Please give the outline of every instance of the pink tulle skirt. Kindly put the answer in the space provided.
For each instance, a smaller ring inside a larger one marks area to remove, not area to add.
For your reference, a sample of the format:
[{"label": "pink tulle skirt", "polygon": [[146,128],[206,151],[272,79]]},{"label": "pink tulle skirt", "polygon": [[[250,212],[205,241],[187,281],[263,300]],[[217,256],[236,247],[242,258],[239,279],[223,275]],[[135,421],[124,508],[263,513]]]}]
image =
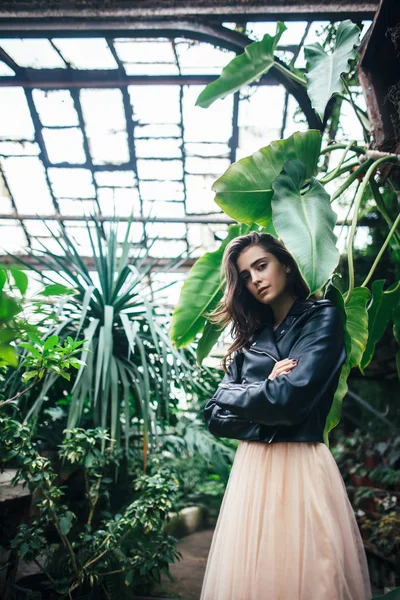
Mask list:
[{"label": "pink tulle skirt", "polygon": [[362,540],[340,471],[330,451],[325,444],[292,442],[268,443],[240,441],[238,446],[217,522],[208,558],[200,600],[370,600],[372,595],[366,558]]}]

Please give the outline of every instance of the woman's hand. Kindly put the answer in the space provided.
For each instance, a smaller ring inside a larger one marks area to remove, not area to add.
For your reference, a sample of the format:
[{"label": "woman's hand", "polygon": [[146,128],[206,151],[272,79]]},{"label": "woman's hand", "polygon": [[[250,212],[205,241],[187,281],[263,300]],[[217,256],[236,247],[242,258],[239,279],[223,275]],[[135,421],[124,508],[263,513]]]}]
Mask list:
[{"label": "woman's hand", "polygon": [[273,380],[278,376],[284,374],[288,374],[293,367],[297,366],[298,359],[284,359],[277,362],[268,377],[268,379]]}]

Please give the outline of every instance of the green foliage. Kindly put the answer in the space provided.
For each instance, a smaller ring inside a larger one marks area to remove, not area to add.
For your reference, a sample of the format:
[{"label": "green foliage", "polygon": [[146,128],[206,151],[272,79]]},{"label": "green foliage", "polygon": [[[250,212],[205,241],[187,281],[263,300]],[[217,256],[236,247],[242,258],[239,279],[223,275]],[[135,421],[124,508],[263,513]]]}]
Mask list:
[{"label": "green foliage", "polygon": [[333,232],[337,217],[330,205],[330,198],[324,187],[313,176],[307,189],[303,191],[306,175],[306,168],[300,160],[290,160],[285,163],[281,173],[275,180],[273,184],[272,212],[274,226],[279,237],[285,240],[285,245],[296,261],[300,271],[309,288],[310,293],[317,292],[325,283],[338,263],[339,255],[336,245],[337,237]]},{"label": "green foliage", "polygon": [[[178,352],[168,337],[168,315],[158,306],[149,302],[143,289],[143,283],[153,265],[147,254],[132,255],[131,222],[128,222],[126,236],[120,249],[117,243],[117,223],[112,223],[106,236],[100,223],[94,218],[86,227],[92,246],[96,272],[89,272],[76,247],[64,229],[59,237],[49,230],[58,248],[58,255],[44,248],[36,258],[47,271],[56,271],[65,283],[61,285],[47,277],[48,284],[43,294],[63,295],[64,302],[60,315],[60,322],[46,332],[46,339],[51,340],[55,334],[59,336],[61,346],[67,338],[83,342],[80,358],[72,356],[66,361],[74,368],[80,363],[82,368],[71,380],[72,388],[68,408],[67,427],[73,430],[89,412],[92,425],[108,429],[117,446],[121,445],[122,434],[125,438],[125,450],[128,455],[133,418],[143,430],[144,462],[146,460],[149,437],[155,434],[154,425],[156,418],[160,424],[169,423],[170,411],[178,402],[177,390],[195,393],[203,390],[203,376],[194,376],[198,372],[191,352]],[[42,380],[41,388],[25,417],[37,419],[41,412],[44,399],[59,376],[65,377],[65,370],[61,367],[51,369]],[[21,364],[18,370],[23,371],[26,364]],[[24,377],[30,377],[36,369]],[[49,347],[46,351],[54,353]]]},{"label": "green foliage", "polygon": [[274,234],[271,202],[273,194],[273,183],[288,160],[297,159],[303,162],[306,168],[306,179],[310,179],[316,172],[321,143],[321,136],[319,131],[315,130],[304,132],[297,132],[285,140],[278,140],[259,150],[251,156],[242,159],[232,164],[222,176],[213,183],[212,189],[216,192],[215,201],[227,215],[236,220],[250,225],[254,223],[270,227],[270,233]]},{"label": "green foliage", "polygon": [[72,367],[78,370],[87,364],[76,357],[82,352],[81,347],[85,340],[76,342],[69,335],[62,345],[58,344],[60,338],[56,335],[51,335],[42,343],[29,344],[31,343],[24,342],[19,345],[29,351],[23,361],[23,366],[27,369],[22,376],[23,381],[27,381],[33,378],[42,379],[48,372],[53,372],[70,381],[70,376],[68,369]]},{"label": "green foliage", "polygon": [[341,93],[343,89],[341,77],[342,73],[347,73],[350,69],[349,61],[354,58],[356,53],[354,47],[358,42],[360,31],[358,27],[349,20],[342,21],[337,29],[335,46],[332,52],[326,52],[318,42],[304,47],[304,53],[307,63],[307,88],[313,107],[322,119],[323,118],[326,106],[333,94]]},{"label": "green foliage", "polygon": [[261,76],[269,71],[276,64],[274,54],[278,43],[283,33],[287,28],[282,22],[278,22],[275,36],[265,35],[262,40],[258,42],[254,42],[246,47],[244,53],[236,57],[224,68],[220,77],[206,87],[201,93],[196,101],[196,105],[206,108],[210,106],[216,100],[236,91],[246,84],[259,80]]},{"label": "green foliage", "polygon": [[376,344],[382,337],[386,327],[393,319],[394,311],[400,304],[400,281],[392,285],[386,290],[382,290],[386,280],[375,280],[371,285],[371,300],[367,308],[368,314],[368,340],[366,348],[363,354],[359,369],[363,372],[370,362],[373,356]]},{"label": "green foliage", "polygon": [[[21,339],[39,340],[40,336],[40,325],[55,319],[51,308],[40,299],[27,299],[26,295],[28,287],[28,277],[19,267],[13,266],[9,269],[0,268],[0,367],[6,365],[13,367],[18,366],[18,357],[16,346]],[[30,314],[35,314],[35,326],[30,321]]]},{"label": "green foliage", "polygon": [[[107,597],[99,594],[106,584],[110,584],[108,577],[119,578],[119,584],[123,589],[129,586],[132,591],[159,579],[162,570],[168,571],[169,563],[181,556],[176,550],[176,540],[162,533],[162,528],[172,507],[178,484],[168,471],[156,463],[153,475],[138,475],[135,484],[135,498],[115,514],[100,509],[98,502],[100,497],[101,485],[108,466],[119,463],[121,455],[109,444],[105,452],[100,451],[100,444],[112,442],[107,432],[101,428],[85,431],[81,429],[65,430],[65,437],[60,447],[59,455],[67,465],[74,466],[83,472],[86,485],[86,508],[79,507],[79,514],[69,507],[62,488],[56,485],[58,476],[49,460],[39,454],[35,446],[31,441],[29,428],[10,418],[0,416],[0,455],[6,462],[12,458],[17,460],[18,468],[12,484],[24,481],[35,496],[37,509],[29,522],[19,526],[11,545],[26,562],[34,561],[41,566],[50,583],[50,587],[63,598],[69,598],[71,593],[83,587],[96,589],[97,597]],[[59,542],[50,548],[50,538],[55,529]]]}]

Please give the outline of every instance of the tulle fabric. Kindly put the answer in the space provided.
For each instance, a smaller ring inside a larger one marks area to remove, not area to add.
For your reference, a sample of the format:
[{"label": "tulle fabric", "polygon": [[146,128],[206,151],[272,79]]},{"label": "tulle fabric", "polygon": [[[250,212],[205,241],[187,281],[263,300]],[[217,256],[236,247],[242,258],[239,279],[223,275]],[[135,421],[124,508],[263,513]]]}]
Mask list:
[{"label": "tulle fabric", "polygon": [[370,600],[372,596],[365,552],[358,527],[341,474],[329,449],[322,443],[283,442],[269,444],[256,442],[240,441],[238,446],[214,533],[207,563],[200,600]]}]

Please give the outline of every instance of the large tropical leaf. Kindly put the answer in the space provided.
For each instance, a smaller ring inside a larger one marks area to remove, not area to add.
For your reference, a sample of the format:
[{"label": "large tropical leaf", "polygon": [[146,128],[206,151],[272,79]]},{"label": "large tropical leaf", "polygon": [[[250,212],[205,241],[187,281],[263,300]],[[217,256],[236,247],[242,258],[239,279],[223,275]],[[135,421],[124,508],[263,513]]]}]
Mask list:
[{"label": "large tropical leaf", "polygon": [[386,280],[375,280],[371,286],[371,301],[368,306],[368,314],[369,332],[367,345],[360,364],[360,369],[363,373],[373,357],[376,343],[380,340],[388,324],[392,320],[394,309],[399,305],[400,299],[400,282],[396,282],[384,291],[383,288]]},{"label": "large tropical leaf", "polygon": [[306,132],[296,132],[287,139],[274,141],[270,145],[260,149],[255,153],[232,164],[227,170],[214,184],[212,188],[216,193],[215,201],[227,215],[239,222],[250,224],[255,223],[262,225],[268,225],[271,221],[272,212],[271,201],[273,194],[272,183],[281,172],[284,165],[289,159],[300,159],[306,166],[306,179],[316,175],[321,143],[321,133],[317,130],[310,130]]},{"label": "large tropical leaf", "polygon": [[[324,432],[324,441],[329,446],[328,434],[340,421],[343,399],[346,394],[348,389],[347,382],[348,377],[352,368],[360,364],[361,359],[366,347],[368,338],[368,317],[366,305],[370,296],[370,291],[366,288],[354,288],[352,295],[348,304],[344,304],[345,298],[330,289],[330,293],[326,295],[335,303],[342,315],[344,309],[346,315],[345,328],[345,333],[347,357],[341,371],[340,377],[331,408],[326,420]],[[351,347],[349,352],[348,342],[349,338],[351,341]]]},{"label": "large tropical leaf", "polygon": [[201,93],[196,101],[196,105],[205,108],[209,107],[214,101],[238,90],[246,84],[259,80],[261,76],[269,71],[274,64],[274,53],[277,45],[284,31],[287,29],[284,23],[278,22],[275,36],[266,34],[261,41],[255,42],[249,45],[245,48],[244,53],[236,57],[227,65],[223,69],[220,77],[206,87]]},{"label": "large tropical leaf", "polygon": [[360,31],[358,27],[349,20],[341,21],[337,31],[335,47],[332,53],[327,53],[318,42],[304,47],[304,52],[306,60],[308,89],[308,93],[313,107],[323,120],[324,113],[327,103],[333,94],[342,92],[343,86],[340,75],[349,71],[349,60],[354,58],[356,53],[354,47],[358,42]]},{"label": "large tropical leaf", "polygon": [[228,228],[228,234],[216,251],[208,252],[198,259],[191,269],[182,287],[178,303],[174,310],[171,324],[170,335],[171,340],[178,348],[186,345],[193,341],[198,333],[202,330],[206,321],[204,313],[213,310],[222,296],[222,285],[220,273],[221,263],[225,247],[234,238],[247,232],[249,228],[242,225],[233,225]]},{"label": "large tropical leaf", "polygon": [[281,175],[276,178],[273,184],[274,194],[272,201],[272,218],[275,229],[289,251],[295,259],[302,275],[310,289],[310,293],[317,291],[324,285],[339,261],[339,252],[336,246],[337,237],[333,232],[338,217],[331,207],[330,198],[324,187],[313,177],[307,190],[302,194],[302,188],[307,176],[307,170],[304,164],[298,160],[290,160],[285,165]]}]

